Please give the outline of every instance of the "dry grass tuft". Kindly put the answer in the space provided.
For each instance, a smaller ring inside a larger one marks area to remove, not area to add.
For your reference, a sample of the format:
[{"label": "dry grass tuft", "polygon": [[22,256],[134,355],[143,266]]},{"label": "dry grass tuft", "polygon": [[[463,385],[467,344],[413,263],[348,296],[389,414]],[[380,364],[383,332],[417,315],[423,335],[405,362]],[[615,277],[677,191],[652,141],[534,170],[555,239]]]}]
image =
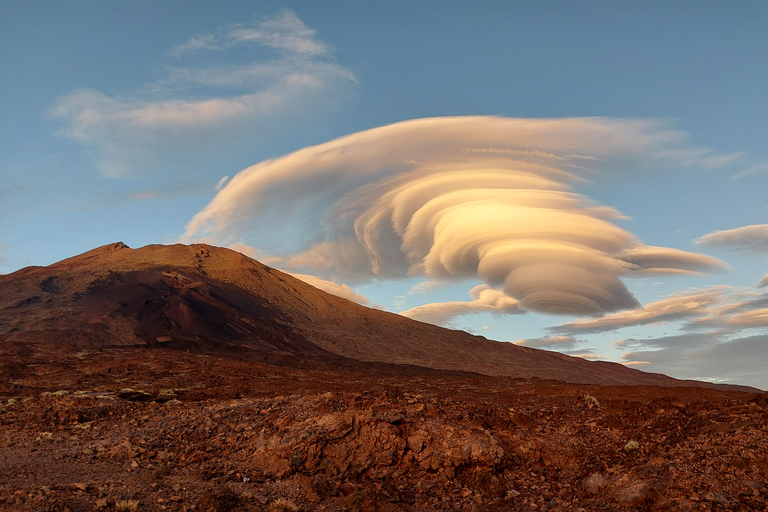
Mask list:
[{"label": "dry grass tuft", "polygon": [[138,504],[139,504],[138,500],[120,500],[115,503],[115,510],[118,512],[136,512],[138,509]]}]

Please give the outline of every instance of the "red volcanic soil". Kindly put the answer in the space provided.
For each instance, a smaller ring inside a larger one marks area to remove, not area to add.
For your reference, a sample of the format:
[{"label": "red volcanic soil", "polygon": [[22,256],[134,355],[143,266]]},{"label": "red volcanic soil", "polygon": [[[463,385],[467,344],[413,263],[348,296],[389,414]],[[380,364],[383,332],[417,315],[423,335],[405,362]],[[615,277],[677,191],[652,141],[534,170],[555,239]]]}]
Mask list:
[{"label": "red volcanic soil", "polygon": [[602,386],[500,377],[381,364],[272,361],[268,364],[239,355],[219,356],[156,348],[121,347],[99,348],[13,342],[0,345],[0,511],[111,511],[122,500],[135,500],[139,511],[183,511],[352,510],[375,511],[592,511],[596,510],[765,511],[768,497],[768,394],[683,387]]},{"label": "red volcanic soil", "polygon": [[201,245],[131,249],[117,243],[44,268],[28,268],[0,278],[0,511],[222,511],[593,511],[598,510],[753,511],[768,510],[768,396],[747,388],[710,386],[487,340],[372,310],[330,295],[232,251]]}]

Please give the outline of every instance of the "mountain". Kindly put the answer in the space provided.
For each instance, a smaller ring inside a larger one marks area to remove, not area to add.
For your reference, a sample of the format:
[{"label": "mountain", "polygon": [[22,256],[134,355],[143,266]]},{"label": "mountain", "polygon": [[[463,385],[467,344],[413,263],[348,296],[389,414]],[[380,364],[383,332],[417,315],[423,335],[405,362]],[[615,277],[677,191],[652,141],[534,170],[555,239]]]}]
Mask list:
[{"label": "mountain", "polygon": [[428,324],[383,311],[371,309],[330,294],[232,250],[202,244],[165,246],[152,245],[137,249],[116,242],[45,267],[28,267],[0,278],[0,342],[69,344],[93,347],[135,346],[159,347],[200,352],[218,352],[272,356],[286,360],[354,361],[414,366],[498,376],[549,379],[588,384],[716,387],[747,390],[751,388],[678,380],[659,374],[646,373],[611,362],[594,362],[547,351],[518,346]]}]

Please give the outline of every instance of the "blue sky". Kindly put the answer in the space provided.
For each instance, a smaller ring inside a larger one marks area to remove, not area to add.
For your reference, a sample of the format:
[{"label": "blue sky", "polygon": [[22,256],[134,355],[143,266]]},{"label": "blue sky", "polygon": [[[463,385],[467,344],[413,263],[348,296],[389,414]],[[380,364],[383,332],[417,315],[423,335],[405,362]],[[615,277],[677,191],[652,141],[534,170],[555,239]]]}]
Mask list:
[{"label": "blue sky", "polygon": [[768,9],[764,2],[389,2],[372,5],[360,2],[69,2],[9,0],[0,10],[0,273],[47,264],[119,239],[131,246],[203,240],[233,247],[367,304],[503,340],[620,362],[676,376],[768,387],[763,367],[768,357],[768,298],[765,283],[768,242],[768,66],[768,36],[764,30]]}]

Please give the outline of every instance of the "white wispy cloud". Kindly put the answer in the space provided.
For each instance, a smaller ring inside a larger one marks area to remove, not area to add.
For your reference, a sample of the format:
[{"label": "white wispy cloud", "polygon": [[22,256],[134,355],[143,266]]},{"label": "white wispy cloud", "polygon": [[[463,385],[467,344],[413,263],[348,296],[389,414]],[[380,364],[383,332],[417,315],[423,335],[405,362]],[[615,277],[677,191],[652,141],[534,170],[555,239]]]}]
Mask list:
[{"label": "white wispy cloud", "polygon": [[255,42],[279,49],[302,55],[319,55],[328,53],[329,49],[327,45],[315,37],[316,31],[306,26],[292,10],[285,10],[273,18],[263,20],[253,27],[237,27],[230,30],[227,35],[235,41],[242,42]]},{"label": "white wispy cloud", "polygon": [[571,336],[545,336],[545,337],[525,339],[515,341],[514,343],[518,345],[567,353],[576,349],[576,346],[584,343],[585,341]]},{"label": "white wispy cloud", "polygon": [[[479,279],[518,303],[520,310],[550,313],[596,314],[640,307],[621,279],[634,273],[690,273],[722,269],[726,266],[715,258],[671,248],[649,246],[614,223],[625,216],[572,190],[597,170],[601,172],[631,172],[632,165],[645,166],[660,158],[679,165],[714,164],[711,150],[687,150],[684,136],[658,122],[597,118],[555,119],[512,119],[496,117],[464,117],[414,120],[364,131],[249,167],[236,175],[188,225],[183,240],[212,239],[224,244],[256,239],[252,228],[259,219],[258,246],[278,248],[282,267],[347,281],[425,276],[434,280]],[[438,323],[467,310],[469,302],[456,301],[440,307],[455,313],[430,316]],[[303,246],[285,244],[286,232],[296,235],[290,239],[306,241]],[[273,237],[265,240],[265,225],[271,226]]]},{"label": "white wispy cloud", "polygon": [[[100,170],[106,175],[115,177],[135,173],[167,172],[174,165],[188,173],[201,154],[221,152],[252,145],[255,136],[290,120],[299,121],[317,113],[341,98],[355,81],[354,74],[336,62],[328,46],[315,38],[315,31],[306,26],[293,11],[285,10],[274,17],[260,19],[251,26],[228,27],[216,33],[201,35],[171,49],[169,54],[186,58],[184,66],[167,66],[164,78],[136,90],[110,95],[91,89],[76,90],[58,99],[48,112],[51,117],[63,122],[62,134],[76,140],[95,151]],[[220,64],[213,67],[196,64],[197,53],[216,51]],[[272,54],[254,62],[248,47],[260,47],[272,50]]]},{"label": "white wispy cloud", "polygon": [[768,172],[768,161],[764,161],[753,165],[735,174],[731,177],[730,181],[734,181],[750,176],[764,173]]},{"label": "white wispy cloud", "polygon": [[694,243],[704,245],[723,248],[732,250],[740,254],[749,256],[768,255],[768,224],[759,224],[740,227],[732,229],[716,231],[703,235],[694,241]]},{"label": "white wispy cloud", "polygon": [[172,47],[168,52],[169,55],[176,57],[180,57],[184,55],[196,53],[202,50],[220,49],[222,48],[214,34],[203,34],[203,35],[192,37],[185,43]]},{"label": "white wispy cloud", "polygon": [[450,283],[446,281],[432,280],[427,280],[416,284],[409,290],[408,295],[414,295],[419,294],[428,293],[447,287]]},{"label": "white wispy cloud", "polygon": [[215,186],[215,190],[217,190],[217,191],[221,190],[228,181],[229,180],[229,176],[223,176],[217,183]]}]

